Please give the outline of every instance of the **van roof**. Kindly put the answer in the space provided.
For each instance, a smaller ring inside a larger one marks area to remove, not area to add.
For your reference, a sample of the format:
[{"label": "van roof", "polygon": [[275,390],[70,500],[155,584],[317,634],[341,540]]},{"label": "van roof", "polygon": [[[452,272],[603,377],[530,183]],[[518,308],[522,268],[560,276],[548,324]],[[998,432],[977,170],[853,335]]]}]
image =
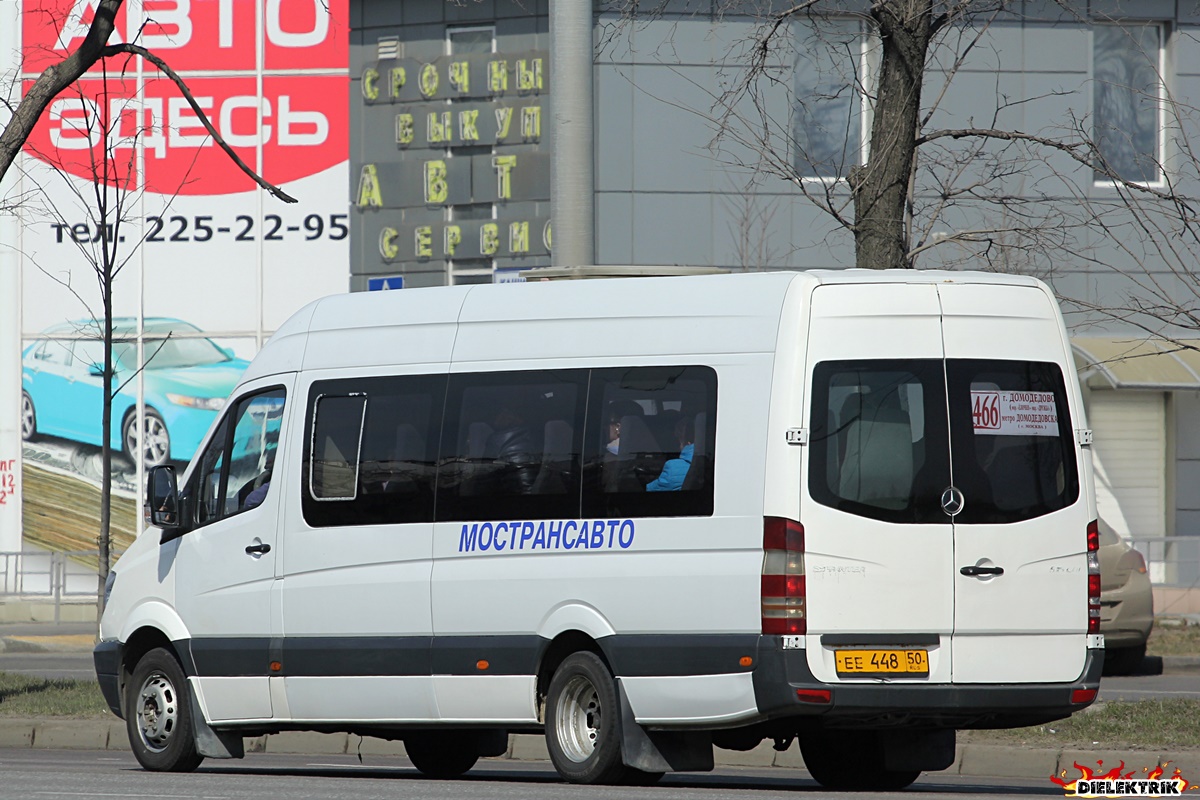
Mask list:
[{"label": "van roof", "polygon": [[[784,298],[794,284],[941,283],[1040,285],[1034,278],[993,273],[904,270],[830,270],[755,272],[669,277],[640,277],[441,287],[334,295],[313,302],[285,322],[266,344],[245,378],[296,370],[406,363],[420,364],[456,362],[486,362],[513,358],[518,349],[522,358],[559,359],[645,355],[648,336],[656,336],[655,352],[663,356],[705,352],[773,352]],[[547,324],[522,329],[519,323],[536,320]]]}]

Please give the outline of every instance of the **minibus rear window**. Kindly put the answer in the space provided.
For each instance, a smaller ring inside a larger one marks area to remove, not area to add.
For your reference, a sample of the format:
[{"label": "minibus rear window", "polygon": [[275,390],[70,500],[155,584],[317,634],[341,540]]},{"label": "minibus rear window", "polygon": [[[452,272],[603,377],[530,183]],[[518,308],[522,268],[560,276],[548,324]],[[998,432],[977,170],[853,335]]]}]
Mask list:
[{"label": "minibus rear window", "polygon": [[947,361],[947,372],[954,482],[966,500],[963,510],[954,520],[958,523],[1008,523],[1034,518],[1072,505],[1080,495],[1072,424],[1062,372],[1056,363],[957,359]]},{"label": "minibus rear window", "polygon": [[1030,519],[1067,507],[1079,498],[1079,485],[1069,407],[1061,369],[1053,363],[959,359],[823,362],[815,367],[808,486],[814,501],[860,516],[897,523],[946,523],[950,519],[941,507],[941,495],[951,484],[961,491],[964,503],[954,520],[957,524],[1010,523]]},{"label": "minibus rear window", "polygon": [[949,472],[943,368],[941,360],[823,362],[814,369],[814,393],[810,443],[809,490],[815,501],[861,516],[892,522],[911,523],[946,522],[938,498],[949,482]]}]

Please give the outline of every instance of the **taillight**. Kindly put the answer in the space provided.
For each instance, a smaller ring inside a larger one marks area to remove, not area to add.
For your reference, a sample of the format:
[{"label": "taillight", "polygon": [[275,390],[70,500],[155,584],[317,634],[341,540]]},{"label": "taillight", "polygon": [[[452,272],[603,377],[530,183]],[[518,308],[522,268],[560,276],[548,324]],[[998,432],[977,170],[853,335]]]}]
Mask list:
[{"label": "taillight", "polygon": [[1099,537],[1098,522],[1094,520],[1087,525],[1087,589],[1088,619],[1087,634],[1096,634],[1100,633],[1101,601],[1101,581],[1099,555]]},{"label": "taillight", "polygon": [[804,530],[800,523],[782,518],[764,517],[763,546],[764,553],[761,580],[761,618],[763,635],[796,635],[806,633],[804,557]]}]

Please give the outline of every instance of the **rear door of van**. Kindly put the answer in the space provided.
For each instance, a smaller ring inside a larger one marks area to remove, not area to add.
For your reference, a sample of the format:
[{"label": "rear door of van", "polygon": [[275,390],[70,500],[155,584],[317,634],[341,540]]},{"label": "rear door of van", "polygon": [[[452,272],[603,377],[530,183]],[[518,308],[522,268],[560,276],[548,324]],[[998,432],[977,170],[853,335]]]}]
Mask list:
[{"label": "rear door of van", "polygon": [[1052,299],[1037,287],[959,283],[939,285],[947,366],[953,485],[961,492],[962,508],[954,517],[955,599],[953,681],[967,683],[1072,681],[1081,673],[1086,655],[1087,591],[1086,541],[1089,518],[1081,480],[1070,397],[1077,394],[1073,372],[1064,368],[1067,347]]},{"label": "rear door of van", "polygon": [[824,285],[814,290],[809,343],[811,457],[800,512],[805,531],[807,655],[814,676],[825,681],[870,680],[973,683],[1071,680],[1080,674],[1085,656],[1086,600],[1086,526],[1068,398],[1061,327],[1049,297],[1034,286],[917,283]]},{"label": "rear door of van", "polygon": [[932,284],[826,284],[815,288],[811,305],[808,369],[811,379],[807,486],[802,491],[800,520],[804,528],[808,664],[815,678],[828,682],[886,677],[925,682],[951,681],[951,640],[954,624],[954,529],[937,500],[949,482],[943,366],[944,356],[938,293]]}]

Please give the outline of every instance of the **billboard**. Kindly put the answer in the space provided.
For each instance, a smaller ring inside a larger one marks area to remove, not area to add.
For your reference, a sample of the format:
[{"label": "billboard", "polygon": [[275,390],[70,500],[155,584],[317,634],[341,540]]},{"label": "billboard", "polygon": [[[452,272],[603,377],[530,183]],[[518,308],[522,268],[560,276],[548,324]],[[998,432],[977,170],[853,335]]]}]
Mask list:
[{"label": "billboard", "polygon": [[[273,330],[306,302],[349,288],[347,0],[131,0],[121,6],[110,43],[135,42],[161,58],[184,81],[192,99],[151,63],[126,54],[107,59],[53,100],[25,147],[18,180],[5,199],[19,202],[23,459],[66,479],[94,479],[100,427],[99,406],[86,398],[101,391],[95,371],[97,320],[105,317],[96,266],[114,274],[111,315],[121,330],[116,379],[123,383],[113,408],[114,447],[127,450],[139,382],[145,399],[142,454],[148,460],[187,461],[239,373]],[[97,0],[22,0],[21,82],[24,88],[81,43],[96,12]],[[298,201],[285,204],[257,185],[216,143],[194,109],[201,108],[221,137],[246,165]],[[133,492],[136,461],[117,456],[118,486]],[[139,316],[146,334],[140,356],[136,344]],[[25,493],[27,525],[35,498]],[[140,357],[146,366],[141,381],[135,380]]]}]

